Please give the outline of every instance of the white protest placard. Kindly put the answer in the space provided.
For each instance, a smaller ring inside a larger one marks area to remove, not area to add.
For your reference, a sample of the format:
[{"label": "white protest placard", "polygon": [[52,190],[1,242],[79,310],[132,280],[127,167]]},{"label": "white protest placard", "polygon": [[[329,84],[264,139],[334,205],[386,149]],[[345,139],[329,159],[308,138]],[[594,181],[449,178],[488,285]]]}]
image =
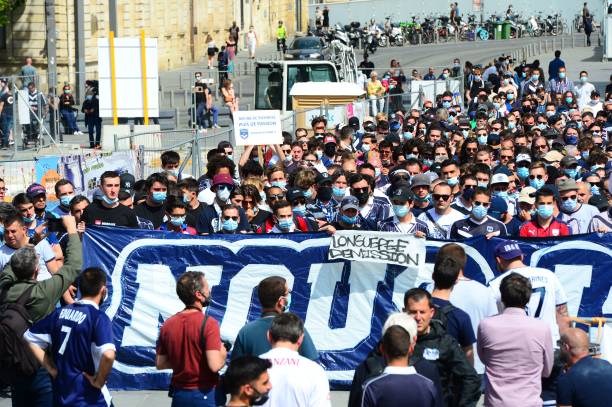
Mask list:
[{"label": "white protest placard", "polygon": [[420,267],[425,264],[426,250],[424,240],[410,235],[387,232],[353,231],[337,231],[331,238],[328,255],[329,260],[342,259],[352,261],[361,261],[392,264],[408,267]]},{"label": "white protest placard", "polygon": [[280,114],[280,110],[258,110],[254,111],[238,111],[233,113],[234,125],[235,145],[264,145],[281,144],[283,140]]}]

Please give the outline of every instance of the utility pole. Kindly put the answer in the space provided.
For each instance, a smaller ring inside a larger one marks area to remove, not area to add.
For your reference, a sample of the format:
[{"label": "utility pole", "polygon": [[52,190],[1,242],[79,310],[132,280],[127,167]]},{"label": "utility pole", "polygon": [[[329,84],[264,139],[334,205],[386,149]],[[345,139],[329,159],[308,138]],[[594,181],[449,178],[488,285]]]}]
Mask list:
[{"label": "utility pole", "polygon": [[109,0],[109,31],[113,31],[116,38],[118,35],[117,11],[117,0]]},{"label": "utility pole", "polygon": [[57,36],[55,17],[55,0],[45,0],[45,9],[47,33],[47,65],[47,83],[49,88],[57,86],[56,45],[56,34]]}]

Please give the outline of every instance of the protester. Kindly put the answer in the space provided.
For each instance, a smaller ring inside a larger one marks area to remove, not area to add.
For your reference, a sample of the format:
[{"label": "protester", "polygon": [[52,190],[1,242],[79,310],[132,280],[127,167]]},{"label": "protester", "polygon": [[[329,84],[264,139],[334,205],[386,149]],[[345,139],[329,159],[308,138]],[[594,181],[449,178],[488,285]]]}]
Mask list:
[{"label": "protester", "polygon": [[300,355],[297,351],[302,343],[304,336],[304,328],[302,320],[295,314],[288,312],[273,317],[268,334],[272,349],[259,357],[269,360],[273,365],[269,370],[270,380],[275,391],[271,391],[269,400],[266,405],[272,407],[277,407],[295,405],[331,406],[329,384],[324,370],[320,365]]},{"label": "protester", "polygon": [[482,320],[478,328],[478,352],[486,367],[485,405],[542,405],[541,393],[542,389],[541,377],[549,377],[553,367],[553,352],[551,331],[545,322],[526,315],[525,310],[532,296],[532,286],[529,279],[515,272],[504,276],[499,287],[504,310],[500,315],[489,317]]},{"label": "protester", "polygon": [[120,226],[138,228],[138,222],[135,214],[133,210],[119,203],[120,175],[113,171],[105,171],[100,178],[100,182],[101,200],[96,200],[84,210],[82,218],[86,225],[97,225]]},{"label": "protester", "polygon": [[257,405],[261,405],[267,401],[272,387],[268,371],[273,366],[268,360],[259,358],[251,355],[245,355],[238,358],[234,358],[225,373],[223,382],[230,395],[230,400],[227,402],[226,407],[240,407]]},{"label": "protester", "polygon": [[166,320],[160,329],[157,345],[156,369],[172,369],[171,392],[173,407],[192,406],[215,406],[215,390],[219,381],[218,371],[225,365],[227,352],[220,338],[219,324],[214,318],[204,314],[202,310],[210,304],[211,296],[208,284],[202,272],[189,271],[182,274],[177,281],[176,292],[179,298],[185,305],[185,309]]}]

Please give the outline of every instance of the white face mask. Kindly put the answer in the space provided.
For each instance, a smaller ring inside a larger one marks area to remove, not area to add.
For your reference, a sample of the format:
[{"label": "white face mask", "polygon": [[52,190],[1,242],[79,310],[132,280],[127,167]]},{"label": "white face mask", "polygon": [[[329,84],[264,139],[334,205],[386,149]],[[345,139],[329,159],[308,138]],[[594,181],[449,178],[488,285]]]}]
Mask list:
[{"label": "white face mask", "polygon": [[217,189],[216,194],[217,198],[222,202],[226,202],[229,199],[231,192],[229,188],[225,188],[223,189]]}]

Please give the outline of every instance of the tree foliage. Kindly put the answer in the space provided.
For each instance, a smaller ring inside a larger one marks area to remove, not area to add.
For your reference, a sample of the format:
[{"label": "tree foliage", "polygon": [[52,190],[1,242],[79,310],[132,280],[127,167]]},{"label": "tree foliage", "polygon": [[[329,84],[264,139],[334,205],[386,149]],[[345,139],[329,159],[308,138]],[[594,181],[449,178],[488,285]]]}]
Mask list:
[{"label": "tree foliage", "polygon": [[6,25],[10,20],[10,16],[12,11],[25,4],[25,0],[0,0],[0,27]]}]

